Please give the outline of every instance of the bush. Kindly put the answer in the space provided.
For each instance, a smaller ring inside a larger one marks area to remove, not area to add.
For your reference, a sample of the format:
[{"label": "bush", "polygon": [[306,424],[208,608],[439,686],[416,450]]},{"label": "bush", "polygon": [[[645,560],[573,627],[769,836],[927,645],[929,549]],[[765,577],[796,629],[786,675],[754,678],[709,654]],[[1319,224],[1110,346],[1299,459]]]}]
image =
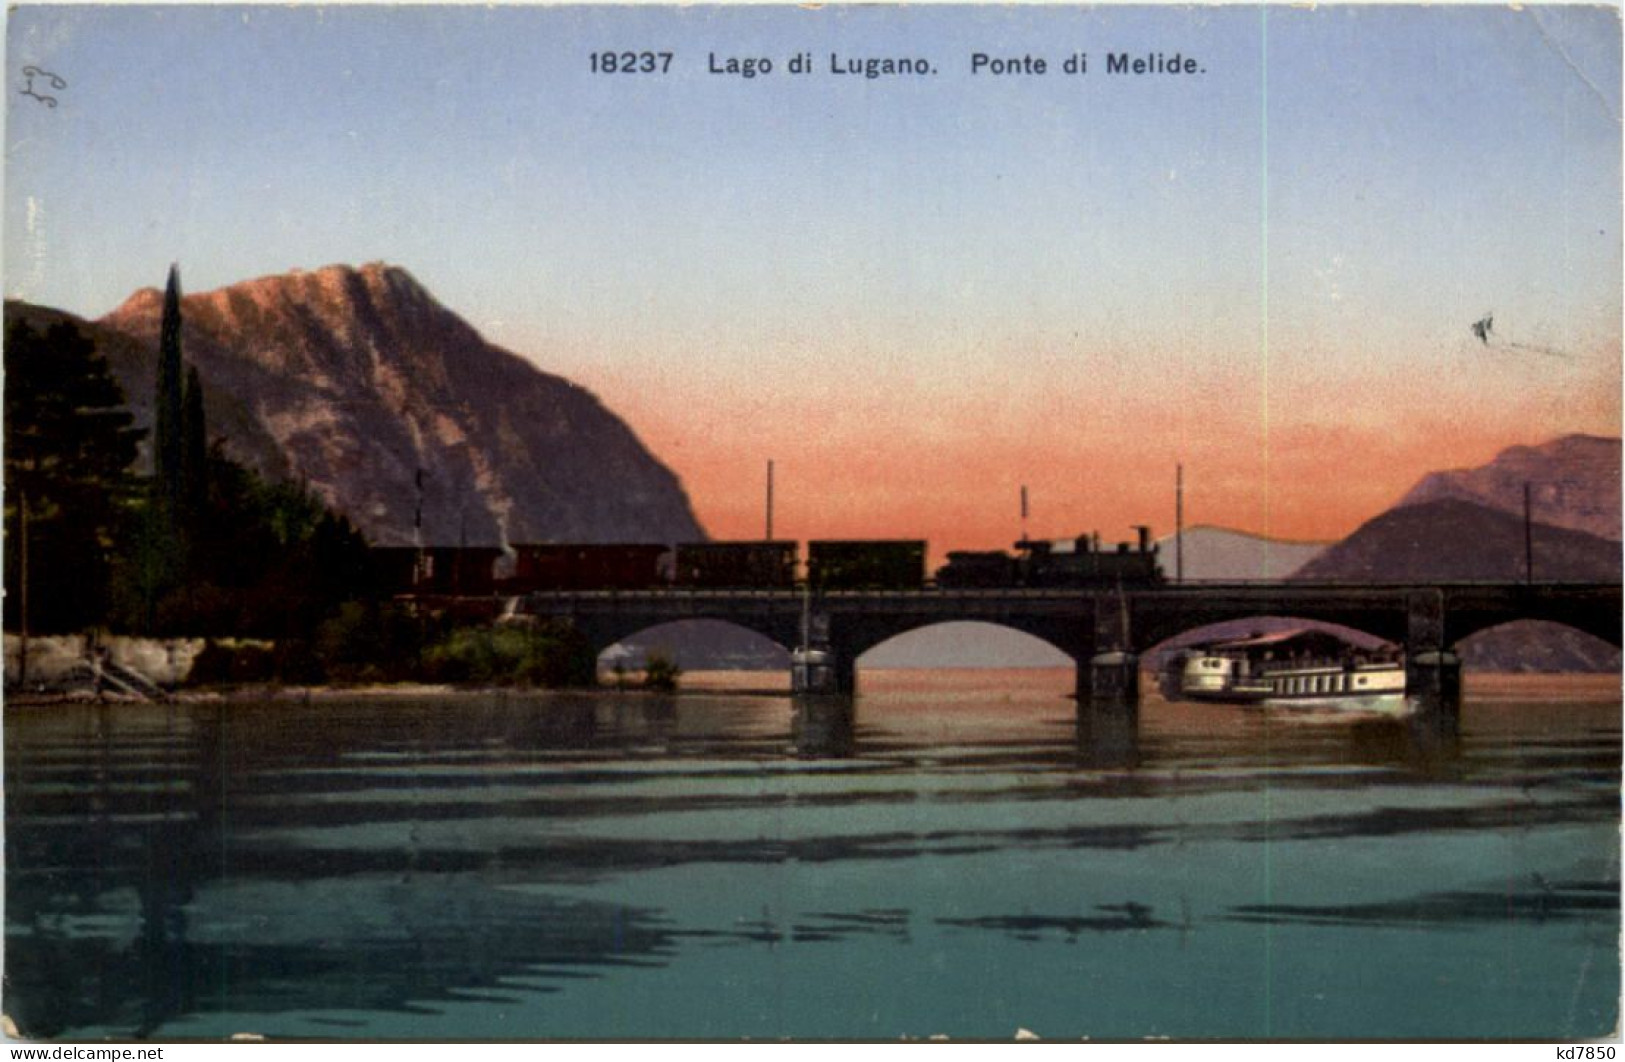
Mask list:
[{"label": "bush", "polygon": [[595,661],[580,635],[567,626],[551,623],[456,629],[423,652],[424,677],[431,681],[493,685],[518,685],[553,687],[592,684],[595,678]]},{"label": "bush", "polygon": [[668,692],[677,690],[681,669],[671,657],[660,651],[651,651],[645,659],[643,686],[647,689]]},{"label": "bush", "polygon": [[423,647],[431,629],[430,622],[399,606],[350,601],[341,605],[336,615],[319,626],[313,650],[315,656],[329,676],[337,681],[403,681],[419,678],[423,668]]},{"label": "bush", "polygon": [[195,658],[186,680],[187,685],[232,685],[250,683],[270,683],[278,678],[277,653],[269,646],[252,644],[226,645],[209,639]]}]

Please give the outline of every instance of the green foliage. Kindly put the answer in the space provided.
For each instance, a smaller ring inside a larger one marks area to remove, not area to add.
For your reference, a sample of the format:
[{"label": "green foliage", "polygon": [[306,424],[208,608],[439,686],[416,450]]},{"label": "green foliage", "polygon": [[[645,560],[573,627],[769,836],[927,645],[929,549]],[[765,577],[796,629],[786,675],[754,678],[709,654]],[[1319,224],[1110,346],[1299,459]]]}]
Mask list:
[{"label": "green foliage", "polygon": [[206,502],[209,468],[206,421],[204,412],[202,388],[196,367],[188,367],[181,414],[181,448],[180,519],[184,522],[195,521],[197,513]]},{"label": "green foliage", "polygon": [[589,685],[595,680],[595,660],[581,637],[568,626],[549,623],[456,629],[424,652],[424,678],[441,682],[555,687]]},{"label": "green foliage", "polygon": [[160,504],[148,506],[132,539],[128,568],[121,583],[121,618],[126,625],[153,633],[251,636],[277,638],[308,636],[345,601],[371,596],[366,542],[347,520],[334,514],[300,484],[270,483],[229,459],[217,447],[209,454],[204,499],[181,532],[190,544],[178,567],[164,545],[170,523]]},{"label": "green foliage", "polygon": [[438,626],[400,606],[350,600],[342,604],[335,615],[320,625],[313,648],[315,656],[330,680],[346,682],[408,681],[421,675],[423,648],[437,631]]},{"label": "green foliage", "polygon": [[648,654],[645,661],[643,686],[647,689],[665,692],[676,691],[681,673],[681,669],[671,657],[656,649]]},{"label": "green foliage", "polygon": [[133,427],[123,394],[93,342],[68,323],[53,324],[42,334],[20,319],[8,321],[4,354],[6,601],[7,625],[20,622],[23,528],[27,524],[29,624],[34,631],[68,631],[99,623],[105,614],[110,574],[107,558],[114,547],[136,487],[129,471],[143,432]]},{"label": "green foliage", "polygon": [[268,646],[251,644],[227,645],[210,639],[194,659],[186,680],[188,685],[231,685],[272,682],[277,676],[275,649]]}]

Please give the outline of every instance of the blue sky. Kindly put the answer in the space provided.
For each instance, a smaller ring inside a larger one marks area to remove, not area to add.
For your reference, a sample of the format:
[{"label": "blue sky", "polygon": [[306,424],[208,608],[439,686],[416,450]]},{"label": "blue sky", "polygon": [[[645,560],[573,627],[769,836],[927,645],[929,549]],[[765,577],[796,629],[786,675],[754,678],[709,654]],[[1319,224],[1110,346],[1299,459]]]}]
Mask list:
[{"label": "blue sky", "polygon": [[[763,451],[777,449],[782,469],[848,468],[885,422],[898,478],[881,492],[919,507],[905,457],[935,446],[950,456],[979,433],[1073,470],[1132,447],[1158,462],[1205,454],[1217,521],[1304,535],[1336,534],[1409,475],[1569,430],[1618,431],[1620,288],[1620,30],[1613,9],[1572,7],[1140,8],[127,8],[21,6],[8,19],[6,293],[97,317],[179,260],[190,291],[299,267],[383,259],[403,266],[490,338],[600,391],[689,482],[706,522],[725,531]],[[1404,466],[1319,521],[1309,485],[1287,481],[1284,447],[1318,439],[1333,466],[1359,458]],[[925,57],[935,76],[877,80],[783,73],[786,58],[797,53]],[[587,72],[589,51],[627,46],[676,52],[668,77],[604,77]],[[1108,77],[1107,51],[1194,55],[1206,71],[1193,77]],[[1466,326],[1490,310],[1510,341],[1563,351],[1562,359],[1476,349]],[[969,75],[972,52],[1047,57],[1046,77]],[[769,56],[779,70],[749,81],[706,73],[707,54]],[[26,63],[68,79],[54,110],[14,91]],[[823,410],[815,446],[780,425],[808,407]],[[1132,482],[1098,491],[1123,511],[1147,505]],[[1090,53],[1090,74],[1069,79],[1056,68],[1074,50]],[[835,487],[821,515],[843,519]]]}]

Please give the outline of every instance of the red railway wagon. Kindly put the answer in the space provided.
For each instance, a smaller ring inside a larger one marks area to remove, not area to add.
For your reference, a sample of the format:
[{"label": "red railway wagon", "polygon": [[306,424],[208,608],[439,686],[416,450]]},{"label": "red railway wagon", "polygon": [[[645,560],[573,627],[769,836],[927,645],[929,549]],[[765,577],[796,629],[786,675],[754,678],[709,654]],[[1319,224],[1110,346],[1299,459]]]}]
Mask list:
[{"label": "red railway wagon", "polygon": [[368,554],[375,584],[389,593],[464,596],[488,595],[495,589],[493,566],[503,551],[497,547],[404,546],[400,547],[373,547]]},{"label": "red railway wagon", "polygon": [[662,544],[612,544],[547,543],[513,545],[516,557],[514,576],[504,583],[507,591],[517,593],[552,590],[626,590],[654,588],[667,583],[660,563],[669,550]]}]

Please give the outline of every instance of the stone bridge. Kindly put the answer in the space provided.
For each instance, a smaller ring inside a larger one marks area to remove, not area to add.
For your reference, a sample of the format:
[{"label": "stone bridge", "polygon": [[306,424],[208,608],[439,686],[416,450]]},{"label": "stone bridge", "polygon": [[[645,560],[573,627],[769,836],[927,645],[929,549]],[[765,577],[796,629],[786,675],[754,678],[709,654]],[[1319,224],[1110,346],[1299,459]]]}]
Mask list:
[{"label": "stone bridge", "polygon": [[806,595],[800,590],[684,590],[553,592],[528,595],[520,606],[524,613],[570,620],[598,652],[646,628],[681,620],[721,620],[758,633],[788,648],[806,644],[828,652],[835,693],[856,693],[856,659],[868,649],[907,631],[951,621],[987,622],[1028,633],[1059,649],[1076,661],[1079,700],[1132,702],[1138,695],[1138,656],[1178,634],[1223,621],[1268,616],[1331,622],[1404,646],[1413,689],[1454,698],[1457,680],[1449,652],[1462,638],[1516,620],[1547,620],[1576,628],[1617,646],[1621,645],[1622,602],[1620,585],[1588,583],[1436,583],[1411,585],[1262,583],[1226,584],[1210,583],[1134,589],[852,591]]}]

